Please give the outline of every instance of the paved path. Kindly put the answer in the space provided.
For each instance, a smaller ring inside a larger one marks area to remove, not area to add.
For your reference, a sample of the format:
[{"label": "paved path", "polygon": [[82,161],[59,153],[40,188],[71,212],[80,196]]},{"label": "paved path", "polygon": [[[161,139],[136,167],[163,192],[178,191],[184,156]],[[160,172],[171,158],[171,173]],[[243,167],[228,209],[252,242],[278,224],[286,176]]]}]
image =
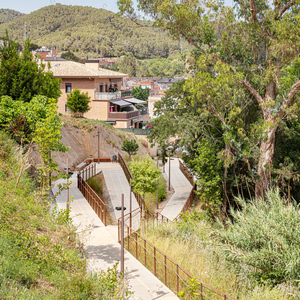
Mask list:
[{"label": "paved path", "polygon": [[[94,271],[101,270],[106,270],[114,265],[120,258],[120,246],[111,234],[107,227],[106,228],[97,216],[81,193],[77,188],[77,177],[75,172],[71,179],[72,183],[70,187],[70,197],[73,196],[73,201],[71,204],[71,216],[75,225],[78,226],[78,231],[82,239],[85,244],[85,248],[88,256],[88,263],[89,269]],[[171,300],[179,299],[148,270],[129,253],[125,250],[125,273],[129,283],[130,289],[135,294],[129,299],[150,300]],[[66,191],[56,196],[58,208],[62,209],[66,207]],[[59,180],[54,184],[53,193],[56,194],[58,190],[57,184],[65,181]]]},{"label": "paved path", "polygon": [[[161,213],[161,214],[171,220],[175,219],[181,211],[185,203],[188,198],[192,188],[192,186],[181,171],[179,167],[179,162],[177,158],[173,158],[175,159],[171,159],[171,174],[170,178],[171,184],[175,192],[169,200],[164,208]],[[169,167],[169,159],[165,166],[165,172],[164,176],[168,183]]]},{"label": "paved path", "polygon": [[[124,194],[124,205],[126,209],[123,214],[128,214],[130,211],[130,188],[128,182],[124,173],[121,167],[118,163],[102,163],[96,164],[96,168],[97,174],[101,170],[103,173],[105,180],[106,186],[108,190],[114,211],[113,212],[117,221],[121,216],[121,211],[117,211],[115,208],[121,206],[121,195]],[[140,213],[135,213],[133,217],[132,224],[132,228],[136,230],[140,228]],[[132,210],[139,208],[138,202],[135,198],[132,192]],[[129,225],[129,221],[124,220],[126,224]]]}]

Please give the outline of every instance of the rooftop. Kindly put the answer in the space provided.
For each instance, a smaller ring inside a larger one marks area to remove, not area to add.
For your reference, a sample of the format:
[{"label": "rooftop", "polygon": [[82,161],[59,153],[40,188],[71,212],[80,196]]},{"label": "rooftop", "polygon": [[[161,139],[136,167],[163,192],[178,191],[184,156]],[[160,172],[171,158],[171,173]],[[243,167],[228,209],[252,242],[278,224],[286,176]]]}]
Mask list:
[{"label": "rooftop", "polygon": [[126,74],[109,70],[100,68],[99,70],[94,69],[86,66],[86,65],[79,63],[71,61],[50,61],[51,68],[50,71],[53,72],[53,77],[60,77],[58,78],[67,77],[67,78],[74,77],[74,78],[79,77],[102,78],[119,78],[129,76]]}]

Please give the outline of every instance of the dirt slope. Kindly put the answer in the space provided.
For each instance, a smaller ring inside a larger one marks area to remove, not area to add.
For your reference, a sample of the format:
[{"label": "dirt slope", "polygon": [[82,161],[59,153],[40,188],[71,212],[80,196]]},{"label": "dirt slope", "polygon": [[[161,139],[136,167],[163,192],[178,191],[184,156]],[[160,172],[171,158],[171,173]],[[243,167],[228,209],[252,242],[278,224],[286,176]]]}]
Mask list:
[{"label": "dirt slope", "polygon": [[[61,141],[64,145],[71,148],[65,153],[52,152],[53,159],[59,166],[58,170],[62,171],[67,164],[67,158],[69,161],[69,165],[72,171],[79,164],[87,158],[93,157],[98,158],[98,139],[97,134],[99,127],[100,135],[100,158],[110,158],[114,155],[118,155],[118,152],[125,153],[121,149],[124,140],[136,139],[139,144],[139,148],[138,153],[143,154],[148,154],[147,143],[137,138],[134,134],[120,131],[105,123],[100,121],[84,119],[74,119],[70,117],[62,116],[61,119],[65,123],[61,131],[62,138]],[[34,151],[32,158],[33,158],[33,164],[38,164],[38,152]]]}]

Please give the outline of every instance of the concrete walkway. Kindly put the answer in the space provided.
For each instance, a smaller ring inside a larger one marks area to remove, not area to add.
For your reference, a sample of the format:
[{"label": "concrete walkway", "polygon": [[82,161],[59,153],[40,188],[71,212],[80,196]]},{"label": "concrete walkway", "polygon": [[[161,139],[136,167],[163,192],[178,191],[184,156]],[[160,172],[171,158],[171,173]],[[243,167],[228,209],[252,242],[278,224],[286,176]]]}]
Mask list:
[{"label": "concrete walkway", "polygon": [[[71,215],[74,225],[78,226],[78,232],[82,239],[85,245],[85,249],[88,256],[88,263],[89,269],[93,271],[104,270],[111,267],[120,260],[120,246],[100,220],[81,193],[77,188],[77,172],[75,172],[71,179],[72,183],[70,187],[69,193],[73,198],[71,205]],[[171,300],[179,298],[172,292],[148,270],[129,253],[125,250],[125,275],[129,282],[130,290],[135,293],[129,299],[150,300],[154,300],[158,299],[165,300]],[[60,210],[66,208],[66,191],[62,191],[61,194],[56,196],[57,205]],[[57,185],[65,180],[60,180],[54,183],[53,191],[54,195],[58,192]]]},{"label": "concrete walkway", "polygon": [[[179,167],[179,162],[178,158],[171,159],[170,177],[171,185],[175,192],[169,200],[164,208],[161,213],[161,214],[171,220],[175,219],[181,211],[185,203],[188,198],[192,188],[193,187],[181,171]],[[165,172],[164,176],[168,183],[169,167],[169,159],[165,166]]]},{"label": "concrete walkway", "polygon": [[[128,214],[130,211],[130,187],[128,183],[127,179],[119,163],[102,163],[96,164],[96,168],[97,174],[101,170],[104,176],[105,181],[110,197],[114,211],[113,212],[117,221],[121,216],[121,211],[114,209],[121,206],[121,195],[124,194],[124,205],[126,209],[123,214]],[[140,228],[140,213],[134,213],[132,220],[132,228],[136,230]],[[132,211],[140,207],[138,203],[132,192]],[[125,220],[125,224],[129,225],[129,220]]]}]

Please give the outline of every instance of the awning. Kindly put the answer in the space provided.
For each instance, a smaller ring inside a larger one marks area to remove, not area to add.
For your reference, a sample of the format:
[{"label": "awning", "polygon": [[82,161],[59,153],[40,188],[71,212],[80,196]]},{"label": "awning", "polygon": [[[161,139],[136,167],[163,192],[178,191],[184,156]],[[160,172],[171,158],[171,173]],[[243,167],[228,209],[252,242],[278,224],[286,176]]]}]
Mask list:
[{"label": "awning", "polygon": [[128,98],[124,99],[124,100],[133,104],[138,104],[142,105],[143,104],[147,104],[147,101],[140,100],[135,98]]},{"label": "awning", "polygon": [[124,107],[131,106],[131,103],[127,102],[123,100],[114,100],[109,102],[117,105],[121,107]]}]

